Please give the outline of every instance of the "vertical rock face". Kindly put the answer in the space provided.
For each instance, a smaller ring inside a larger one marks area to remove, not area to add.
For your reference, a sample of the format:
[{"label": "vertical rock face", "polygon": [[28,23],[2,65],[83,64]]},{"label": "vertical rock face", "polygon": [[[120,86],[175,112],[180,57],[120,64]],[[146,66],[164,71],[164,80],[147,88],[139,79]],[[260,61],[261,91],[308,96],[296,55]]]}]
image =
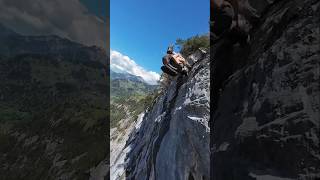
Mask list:
[{"label": "vertical rock face", "polygon": [[[320,134],[319,127],[320,123],[319,82],[320,69],[319,62],[319,32],[320,2],[315,0],[297,1],[266,1],[260,4],[252,5],[260,15],[260,21],[252,28],[250,45],[244,49],[250,52],[245,56],[237,57],[235,51],[229,50],[233,53],[227,57],[232,57],[235,65],[237,59],[245,59],[241,66],[232,72],[230,76],[226,77],[220,90],[219,97],[212,97],[218,100],[213,118],[212,146],[213,150],[212,159],[212,179],[217,180],[240,179],[313,179],[320,178],[320,163],[319,140]],[[212,61],[229,62],[221,56],[215,60],[212,54]]]},{"label": "vertical rock face", "polygon": [[167,90],[155,100],[154,104],[146,113],[140,125],[131,133],[126,146],[130,149],[126,158],[126,178],[129,179],[143,180],[147,179],[168,180],[191,179],[198,180],[209,179],[209,162],[209,136],[210,132],[208,127],[209,113],[209,56],[198,52],[188,59],[195,62],[190,72],[188,77],[177,77],[177,79],[173,80]]}]

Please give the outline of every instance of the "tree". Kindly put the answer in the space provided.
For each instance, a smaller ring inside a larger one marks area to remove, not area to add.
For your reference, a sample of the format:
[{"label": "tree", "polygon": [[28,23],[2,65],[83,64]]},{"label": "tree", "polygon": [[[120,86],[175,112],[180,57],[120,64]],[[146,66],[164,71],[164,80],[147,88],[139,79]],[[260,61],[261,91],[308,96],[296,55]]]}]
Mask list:
[{"label": "tree", "polygon": [[179,46],[181,54],[186,57],[192,54],[197,50],[200,48],[202,48],[206,49],[210,47],[209,35],[197,35],[195,36],[194,36],[185,40],[184,40],[180,38],[177,39],[175,44]]}]

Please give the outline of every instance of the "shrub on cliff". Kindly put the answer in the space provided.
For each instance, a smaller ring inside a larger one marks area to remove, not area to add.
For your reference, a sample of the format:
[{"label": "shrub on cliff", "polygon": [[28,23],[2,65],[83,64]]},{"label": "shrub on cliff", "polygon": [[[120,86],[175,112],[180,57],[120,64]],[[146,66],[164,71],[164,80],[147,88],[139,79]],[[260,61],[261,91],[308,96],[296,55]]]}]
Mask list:
[{"label": "shrub on cliff", "polygon": [[175,44],[179,46],[180,48],[180,53],[185,57],[186,57],[194,53],[194,52],[200,48],[204,48],[205,49],[209,48],[210,44],[209,37],[208,35],[197,35],[195,36],[194,36],[184,40],[179,38],[180,39],[177,39]]}]

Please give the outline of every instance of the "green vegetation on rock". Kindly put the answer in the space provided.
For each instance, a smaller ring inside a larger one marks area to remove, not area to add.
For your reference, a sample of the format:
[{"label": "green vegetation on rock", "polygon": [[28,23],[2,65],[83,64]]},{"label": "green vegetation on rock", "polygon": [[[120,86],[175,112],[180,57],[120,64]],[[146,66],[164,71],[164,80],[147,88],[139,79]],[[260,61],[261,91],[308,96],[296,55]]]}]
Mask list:
[{"label": "green vegetation on rock", "polygon": [[184,56],[186,57],[194,53],[200,48],[209,49],[210,45],[209,35],[197,35],[195,36],[194,36],[184,40],[179,38],[179,39],[176,40],[176,46],[177,44],[180,48],[180,53]]}]

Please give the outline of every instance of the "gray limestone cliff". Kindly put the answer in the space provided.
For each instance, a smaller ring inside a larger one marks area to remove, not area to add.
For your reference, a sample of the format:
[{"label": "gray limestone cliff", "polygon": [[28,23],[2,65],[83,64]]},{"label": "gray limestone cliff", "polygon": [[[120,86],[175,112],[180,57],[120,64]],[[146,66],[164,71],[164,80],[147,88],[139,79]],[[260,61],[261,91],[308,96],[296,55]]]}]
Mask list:
[{"label": "gray limestone cliff", "polygon": [[209,116],[209,67],[209,56],[198,51],[187,59],[195,64],[187,77],[180,76],[173,80],[165,92],[164,92],[155,100],[153,105],[146,112],[140,124],[134,128],[127,141],[126,148],[127,152],[125,162],[126,179],[144,180],[145,179],[170,180],[199,179],[209,179],[210,154],[209,151],[209,139],[210,131],[208,126]]}]

